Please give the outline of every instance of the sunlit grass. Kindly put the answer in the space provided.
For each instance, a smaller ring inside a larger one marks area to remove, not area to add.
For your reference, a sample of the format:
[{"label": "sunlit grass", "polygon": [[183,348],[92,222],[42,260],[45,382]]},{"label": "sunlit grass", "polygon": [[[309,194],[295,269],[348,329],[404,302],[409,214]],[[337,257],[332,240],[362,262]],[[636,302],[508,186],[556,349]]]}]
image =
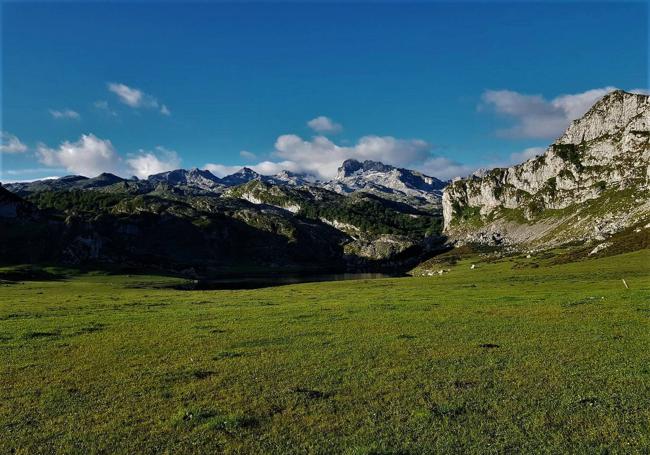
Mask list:
[{"label": "sunlit grass", "polygon": [[[213,453],[217,451],[255,453],[579,452],[642,452],[650,447],[650,255],[647,250],[613,257],[552,266],[536,257],[511,259],[490,263],[462,260],[443,276],[304,284],[246,291],[170,291],[148,284],[172,282],[173,278],[88,274],[47,281],[17,281],[0,283],[0,453],[89,453]],[[53,270],[35,279],[49,279],[64,271]],[[526,267],[527,261],[542,264],[537,268]]]}]

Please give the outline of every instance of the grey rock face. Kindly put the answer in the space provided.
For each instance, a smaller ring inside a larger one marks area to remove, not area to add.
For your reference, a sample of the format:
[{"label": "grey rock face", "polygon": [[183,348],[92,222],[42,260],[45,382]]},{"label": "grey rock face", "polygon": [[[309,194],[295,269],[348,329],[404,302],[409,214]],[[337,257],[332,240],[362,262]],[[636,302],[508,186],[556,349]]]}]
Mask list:
[{"label": "grey rock face", "polygon": [[362,162],[355,160],[346,160],[338,170],[337,176],[330,181],[323,184],[324,187],[341,194],[347,194],[359,191],[365,191],[383,195],[392,195],[394,199],[400,200],[404,199],[419,200],[423,203],[439,205],[443,189],[446,183],[433,177],[427,176],[416,171],[404,169],[369,160]]},{"label": "grey rock face", "polygon": [[417,245],[413,240],[403,236],[391,235],[382,235],[374,239],[359,239],[347,244],[345,247],[346,254],[373,260],[378,260],[393,257]]},{"label": "grey rock face", "polygon": [[291,171],[284,170],[279,173],[272,176],[266,177],[264,181],[268,183],[288,185],[291,186],[301,186],[310,184],[309,176],[303,174],[291,172]]},{"label": "grey rock face", "polygon": [[173,186],[179,185],[195,187],[206,190],[212,190],[223,187],[221,180],[208,171],[194,168],[189,170],[181,169],[156,174],[149,176],[147,180],[152,183],[155,184],[163,182]]},{"label": "grey rock face", "polygon": [[618,90],[602,98],[580,119],[574,120],[570,126],[556,142],[563,144],[577,144],[594,140],[618,130],[639,131],[647,131],[650,126],[649,121],[650,98],[646,95],[633,94]]},{"label": "grey rock face", "polygon": [[227,186],[234,186],[246,183],[253,180],[261,180],[262,176],[253,170],[247,167],[242,168],[242,169],[235,173],[222,178],[220,182]]},{"label": "grey rock face", "polygon": [[479,224],[492,223],[500,218],[504,209],[520,210],[526,219],[534,220],[547,209],[558,210],[597,199],[607,192],[630,190],[643,193],[649,189],[648,171],[650,164],[650,97],[618,91],[607,95],[595,104],[582,118],[574,121],[562,136],[551,145],[543,155],[511,167],[493,169],[482,176],[475,176],[453,182],[444,190],[442,201],[445,231],[452,236],[471,232],[469,217],[475,223],[480,220]]}]

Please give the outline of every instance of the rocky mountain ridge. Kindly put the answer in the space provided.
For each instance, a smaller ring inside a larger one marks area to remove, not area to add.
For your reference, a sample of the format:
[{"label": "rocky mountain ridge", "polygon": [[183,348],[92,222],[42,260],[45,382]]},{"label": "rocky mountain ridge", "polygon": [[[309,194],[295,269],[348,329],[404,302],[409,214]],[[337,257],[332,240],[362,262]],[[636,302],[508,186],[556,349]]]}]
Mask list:
[{"label": "rocky mountain ridge", "polygon": [[409,203],[413,205],[439,207],[443,189],[447,183],[436,178],[428,176],[416,171],[400,168],[369,160],[362,162],[350,159],[345,161],[339,169],[336,177],[323,184],[324,187],[341,194],[348,194],[359,191],[363,191],[376,194],[389,195],[392,199]]},{"label": "rocky mountain ridge", "polygon": [[424,175],[419,172],[396,167],[373,161],[346,160],[339,169],[337,176],[329,181],[319,181],[306,175],[285,170],[273,175],[262,175],[251,169],[246,167],[232,174],[219,178],[207,170],[193,169],[179,169],[151,175],[145,179],[126,179],[107,173],[91,178],[76,175],[24,183],[9,183],[4,186],[11,191],[23,196],[31,193],[48,190],[101,189],[119,183],[124,187],[144,193],[152,191],[159,185],[167,185],[186,192],[213,193],[221,194],[229,188],[255,181],[273,185],[308,186],[327,189],[342,194],[351,194],[358,191],[368,192],[413,205],[423,206],[427,205],[431,208],[439,208],[442,190],[446,183],[438,179]]},{"label": "rocky mountain ridge", "polygon": [[602,238],[605,232],[612,233],[647,220],[650,210],[648,199],[650,159],[650,96],[615,91],[602,98],[583,117],[572,122],[564,134],[548,147],[544,154],[518,165],[490,170],[483,177],[475,176],[454,181],[445,188],[442,199],[445,232],[454,240],[464,242],[527,244],[547,247],[573,241],[586,241]]}]

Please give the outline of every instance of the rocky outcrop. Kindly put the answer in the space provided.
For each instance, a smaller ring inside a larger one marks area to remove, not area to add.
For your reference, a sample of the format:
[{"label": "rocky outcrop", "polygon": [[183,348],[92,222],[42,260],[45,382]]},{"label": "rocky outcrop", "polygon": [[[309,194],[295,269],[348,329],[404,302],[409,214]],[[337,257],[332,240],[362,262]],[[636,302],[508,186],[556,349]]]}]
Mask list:
[{"label": "rocky outcrop", "polygon": [[310,184],[309,176],[305,174],[290,172],[292,171],[283,170],[277,174],[270,176],[266,177],[264,181],[274,184],[279,185],[279,184],[291,186],[301,186]]},{"label": "rocky outcrop", "polygon": [[409,249],[418,245],[410,238],[404,236],[390,235],[381,235],[372,239],[358,239],[345,245],[344,251],[348,255],[360,258],[375,260],[384,260],[388,258],[393,258],[405,252]]},{"label": "rocky outcrop", "polygon": [[[566,241],[593,237],[592,221],[604,218],[624,219],[620,226],[629,225],[648,215],[646,204],[648,196],[650,159],[650,97],[616,90],[602,98],[581,118],[573,122],[563,135],[550,146],[544,154],[513,167],[492,169],[482,175],[454,181],[445,188],[442,199],[445,233],[457,240],[482,241],[497,235],[505,242]],[[579,212],[584,229],[571,229],[562,227],[567,220],[576,216]],[[562,231],[573,233],[567,236],[558,235]]]}]

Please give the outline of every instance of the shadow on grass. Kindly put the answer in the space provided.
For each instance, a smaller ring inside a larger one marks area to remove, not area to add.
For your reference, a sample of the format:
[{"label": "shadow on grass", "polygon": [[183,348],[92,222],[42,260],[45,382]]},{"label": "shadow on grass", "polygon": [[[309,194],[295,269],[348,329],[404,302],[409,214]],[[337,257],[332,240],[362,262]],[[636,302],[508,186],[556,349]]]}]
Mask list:
[{"label": "shadow on grass", "polygon": [[29,331],[22,337],[25,339],[35,339],[52,338],[56,338],[61,336],[61,333],[57,331]]},{"label": "shadow on grass", "polygon": [[306,388],[299,387],[292,389],[292,392],[297,393],[302,395],[306,398],[310,400],[326,399],[332,397],[333,393],[310,389]]},{"label": "shadow on grass", "polygon": [[178,412],[172,421],[173,426],[183,428],[190,429],[200,427],[209,430],[232,432],[243,429],[252,428],[259,425],[258,419],[252,416],[241,414],[225,414],[216,410],[208,409],[185,409]]},{"label": "shadow on grass", "polygon": [[30,265],[20,265],[16,266],[6,267],[0,269],[0,281],[9,284],[22,281],[60,281],[67,277],[63,274],[53,273],[38,266]]}]

